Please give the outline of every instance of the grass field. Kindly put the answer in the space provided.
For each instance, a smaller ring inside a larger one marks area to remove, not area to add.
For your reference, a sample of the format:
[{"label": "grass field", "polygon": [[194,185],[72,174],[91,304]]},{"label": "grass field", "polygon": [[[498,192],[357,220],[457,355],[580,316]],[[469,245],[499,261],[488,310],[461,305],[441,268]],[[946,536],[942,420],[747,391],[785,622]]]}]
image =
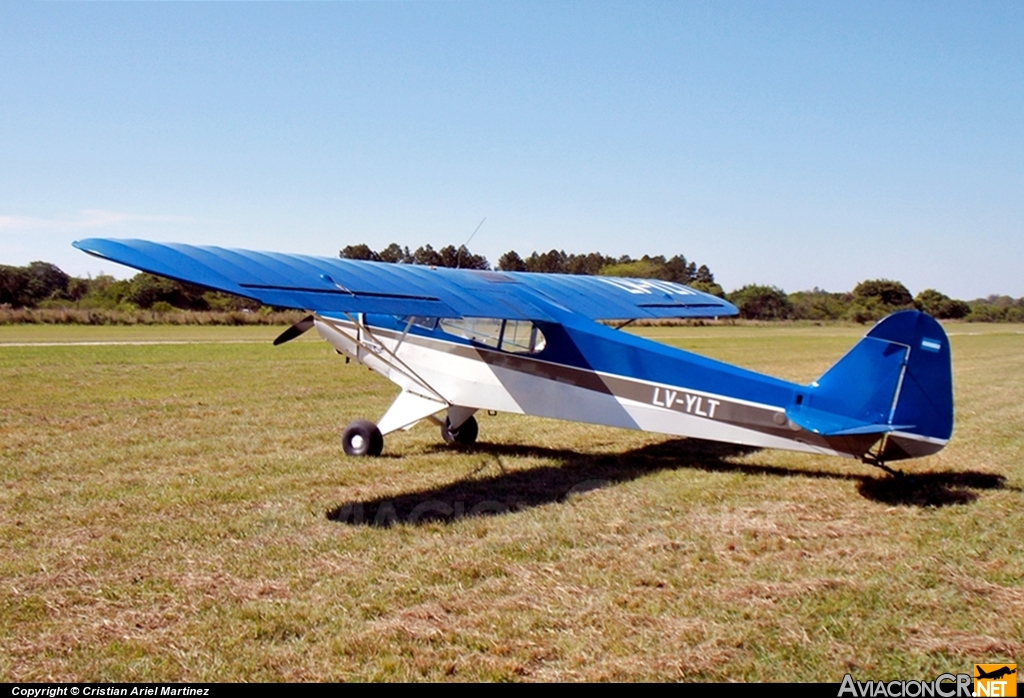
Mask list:
[{"label": "grass field", "polygon": [[[325,342],[304,339],[276,348],[268,344],[281,327],[0,327],[0,503],[0,680],[222,680],[733,680],[838,681],[849,671],[858,679],[933,678],[940,673],[970,671],[972,662],[1024,661],[1024,326],[951,325],[957,416],[954,438],[941,454],[902,465],[914,477],[898,480],[846,459],[738,449],[653,435],[508,415],[480,416],[481,444],[469,452],[443,448],[436,427],[424,425],[388,437],[382,459],[348,459],[341,454],[339,432],[354,417],[379,418],[396,392],[391,384],[335,355]],[[837,359],[864,330],[856,327],[696,327],[645,329],[660,341],[787,378],[809,382]]]}]

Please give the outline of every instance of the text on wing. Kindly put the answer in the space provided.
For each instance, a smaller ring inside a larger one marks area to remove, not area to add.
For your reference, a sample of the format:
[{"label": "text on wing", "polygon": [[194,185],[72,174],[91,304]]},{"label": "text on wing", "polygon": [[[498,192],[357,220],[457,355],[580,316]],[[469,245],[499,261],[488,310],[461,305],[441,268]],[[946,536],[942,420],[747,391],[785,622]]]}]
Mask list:
[{"label": "text on wing", "polygon": [[633,294],[652,294],[656,292],[668,294],[685,295],[696,295],[695,291],[679,283],[659,280],[615,278],[609,277],[599,277],[603,281]]}]

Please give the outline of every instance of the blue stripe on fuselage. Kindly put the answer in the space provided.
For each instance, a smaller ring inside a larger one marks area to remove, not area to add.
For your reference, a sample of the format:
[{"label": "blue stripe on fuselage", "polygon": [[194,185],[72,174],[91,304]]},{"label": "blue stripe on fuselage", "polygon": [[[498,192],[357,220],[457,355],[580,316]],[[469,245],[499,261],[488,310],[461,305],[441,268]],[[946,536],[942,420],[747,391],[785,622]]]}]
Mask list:
[{"label": "blue stripe on fuselage", "polygon": [[[586,367],[601,372],[725,396],[762,404],[785,407],[792,403],[801,386],[721,362],[614,329],[598,323],[566,317],[561,326]],[[551,358],[544,356],[550,360],[562,363],[561,357]],[[547,333],[547,329],[542,323],[541,328]]]}]

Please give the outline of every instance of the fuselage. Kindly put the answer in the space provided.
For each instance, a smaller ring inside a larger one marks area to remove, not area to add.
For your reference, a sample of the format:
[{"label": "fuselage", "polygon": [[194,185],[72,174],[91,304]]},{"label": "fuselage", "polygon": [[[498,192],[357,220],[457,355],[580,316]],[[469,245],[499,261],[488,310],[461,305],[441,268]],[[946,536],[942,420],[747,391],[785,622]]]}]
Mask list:
[{"label": "fuselage", "polygon": [[360,318],[322,314],[315,319],[318,332],[337,349],[411,392],[460,408],[518,413],[760,447],[777,448],[860,458],[879,438],[877,434],[826,437],[802,428],[786,417],[786,408],[799,403],[810,388],[709,359],[566,314],[562,321],[529,323],[486,319],[452,320],[366,315]]}]

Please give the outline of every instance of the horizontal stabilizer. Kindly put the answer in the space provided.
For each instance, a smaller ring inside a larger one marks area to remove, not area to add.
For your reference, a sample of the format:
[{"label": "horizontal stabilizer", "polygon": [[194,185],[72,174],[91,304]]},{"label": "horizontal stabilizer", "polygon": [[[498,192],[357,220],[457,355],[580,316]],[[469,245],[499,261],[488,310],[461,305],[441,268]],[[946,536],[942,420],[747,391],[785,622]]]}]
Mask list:
[{"label": "horizontal stabilizer", "polygon": [[913,425],[894,425],[883,423],[870,423],[862,422],[828,412],[807,408],[791,408],[786,411],[787,417],[794,423],[807,430],[823,436],[850,436],[872,434],[882,434],[896,431],[913,429]]},{"label": "horizontal stabilizer", "polygon": [[912,429],[914,425],[881,425],[875,424],[851,428],[833,432],[825,435],[830,436],[849,436],[873,434],[891,433],[897,431]]}]

